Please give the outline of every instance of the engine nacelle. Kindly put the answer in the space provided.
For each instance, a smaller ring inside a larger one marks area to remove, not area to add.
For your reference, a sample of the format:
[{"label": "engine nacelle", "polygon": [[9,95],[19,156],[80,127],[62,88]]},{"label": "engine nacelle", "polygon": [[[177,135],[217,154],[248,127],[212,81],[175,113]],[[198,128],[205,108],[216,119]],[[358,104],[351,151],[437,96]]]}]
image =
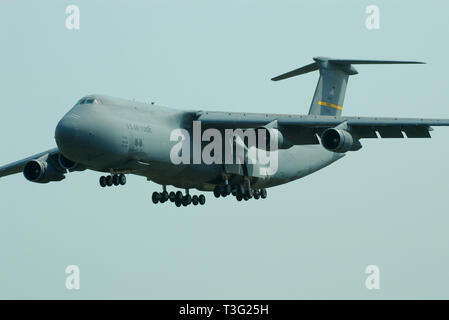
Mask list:
[{"label": "engine nacelle", "polygon": [[32,182],[41,183],[47,183],[51,181],[59,181],[64,179],[65,177],[64,173],[58,170],[52,165],[46,161],[38,160],[30,160],[24,165],[23,173],[26,179]]},{"label": "engine nacelle", "polygon": [[329,128],[325,130],[321,136],[321,141],[324,148],[330,151],[338,153],[344,153],[348,151],[354,151],[358,150],[362,147],[359,141],[353,137],[351,133],[345,130],[333,128]]},{"label": "engine nacelle", "polygon": [[293,146],[286,137],[285,138],[281,131],[275,128],[258,127],[256,131],[257,133],[257,144],[258,148],[265,150],[272,151],[279,149],[287,149]]},{"label": "engine nacelle", "polygon": [[78,163],[71,160],[65,157],[60,153],[59,152],[58,158],[58,162],[61,167],[67,170],[72,171],[76,171],[74,170],[78,167]]}]

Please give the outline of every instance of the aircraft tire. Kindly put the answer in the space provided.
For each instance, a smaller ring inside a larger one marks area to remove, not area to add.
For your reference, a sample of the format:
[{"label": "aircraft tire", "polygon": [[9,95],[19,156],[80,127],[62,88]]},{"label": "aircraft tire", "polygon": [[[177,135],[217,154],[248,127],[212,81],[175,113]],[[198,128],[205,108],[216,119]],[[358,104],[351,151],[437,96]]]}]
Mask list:
[{"label": "aircraft tire", "polygon": [[106,187],[106,178],[103,176],[101,176],[99,180],[99,183],[101,187]]},{"label": "aircraft tire", "polygon": [[224,187],[220,190],[220,194],[222,197],[226,197],[228,195],[227,192],[226,188]]},{"label": "aircraft tire", "polygon": [[156,204],[159,202],[160,198],[160,194],[157,192],[153,192],[152,197],[152,201],[155,205]]},{"label": "aircraft tire", "polygon": [[118,175],[113,175],[112,177],[112,181],[114,186],[118,186],[119,184],[119,179]]},{"label": "aircraft tire", "polygon": [[198,196],[199,203],[200,205],[204,205],[206,201],[206,199],[204,195],[202,194]]},{"label": "aircraft tire", "polygon": [[239,194],[243,196],[244,194],[244,186],[242,185],[238,185],[237,190],[237,195],[239,195]]},{"label": "aircraft tire", "polygon": [[119,184],[121,185],[125,185],[126,183],[126,176],[124,174],[120,174],[118,180],[119,180]]},{"label": "aircraft tire", "polygon": [[112,176],[108,175],[110,176],[106,176],[105,179],[106,185],[110,187],[111,186],[113,185]]},{"label": "aircraft tire", "polygon": [[225,185],[224,189],[226,193],[226,195],[230,195],[232,193],[232,189],[231,185],[227,184],[228,185]]}]

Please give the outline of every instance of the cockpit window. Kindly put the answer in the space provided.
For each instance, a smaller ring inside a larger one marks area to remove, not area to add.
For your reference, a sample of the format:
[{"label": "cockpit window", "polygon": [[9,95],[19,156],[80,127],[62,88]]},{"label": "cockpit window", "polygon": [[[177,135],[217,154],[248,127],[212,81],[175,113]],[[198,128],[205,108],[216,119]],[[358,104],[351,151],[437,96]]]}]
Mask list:
[{"label": "cockpit window", "polygon": [[86,99],[81,99],[75,104],[78,105],[83,104],[85,100]]},{"label": "cockpit window", "polygon": [[100,104],[100,101],[96,98],[83,98],[79,100],[76,104],[76,105],[87,104]]}]

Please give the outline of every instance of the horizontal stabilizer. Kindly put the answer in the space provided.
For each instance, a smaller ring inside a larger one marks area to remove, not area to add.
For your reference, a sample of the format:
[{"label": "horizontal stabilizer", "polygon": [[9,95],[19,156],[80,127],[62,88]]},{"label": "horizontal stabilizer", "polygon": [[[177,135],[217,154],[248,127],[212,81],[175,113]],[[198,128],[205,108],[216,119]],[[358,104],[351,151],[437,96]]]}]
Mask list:
[{"label": "horizontal stabilizer", "polygon": [[425,64],[424,62],[414,61],[406,61],[386,60],[359,60],[339,59],[327,59],[327,61],[332,63],[339,64]]},{"label": "horizontal stabilizer", "polygon": [[297,69],[291,71],[280,75],[275,77],[270,80],[277,81],[285,79],[304,74],[310,72],[318,70],[322,67],[326,67],[325,64],[337,65],[341,67],[345,67],[346,70],[348,70],[348,74],[356,74],[355,69],[351,70],[351,65],[354,64],[424,64],[424,62],[414,61],[383,60],[368,60],[346,59],[337,59],[321,57],[314,57],[315,62]]},{"label": "horizontal stabilizer", "polygon": [[271,80],[276,81],[282,80],[288,78],[296,76],[310,72],[317,70],[318,70],[318,66],[315,62],[305,66],[291,71],[278,76],[271,79]]}]

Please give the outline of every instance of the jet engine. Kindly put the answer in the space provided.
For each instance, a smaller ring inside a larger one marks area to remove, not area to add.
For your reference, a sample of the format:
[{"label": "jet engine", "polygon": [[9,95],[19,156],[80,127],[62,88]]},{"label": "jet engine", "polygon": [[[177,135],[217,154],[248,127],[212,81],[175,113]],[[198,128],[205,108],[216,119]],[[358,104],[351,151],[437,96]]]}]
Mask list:
[{"label": "jet engine", "polygon": [[64,179],[65,177],[64,173],[57,169],[50,163],[46,161],[40,160],[30,160],[24,165],[23,173],[26,179],[33,182],[40,183],[47,183],[51,181],[59,181]]},{"label": "jet engine", "polygon": [[354,151],[358,150],[362,147],[359,141],[353,137],[351,133],[345,130],[333,128],[328,128],[322,133],[321,138],[321,142],[324,148],[330,151],[338,153],[344,153],[348,151]]},{"label": "jet engine", "polygon": [[[275,128],[258,127],[256,131],[257,133],[257,139],[258,143],[257,144],[258,148],[265,150],[272,151],[279,149],[286,149],[290,148],[294,144],[291,144],[287,138],[285,138],[281,131]],[[277,144],[273,143],[277,140]],[[273,150],[271,144],[274,144],[273,147]]]}]

